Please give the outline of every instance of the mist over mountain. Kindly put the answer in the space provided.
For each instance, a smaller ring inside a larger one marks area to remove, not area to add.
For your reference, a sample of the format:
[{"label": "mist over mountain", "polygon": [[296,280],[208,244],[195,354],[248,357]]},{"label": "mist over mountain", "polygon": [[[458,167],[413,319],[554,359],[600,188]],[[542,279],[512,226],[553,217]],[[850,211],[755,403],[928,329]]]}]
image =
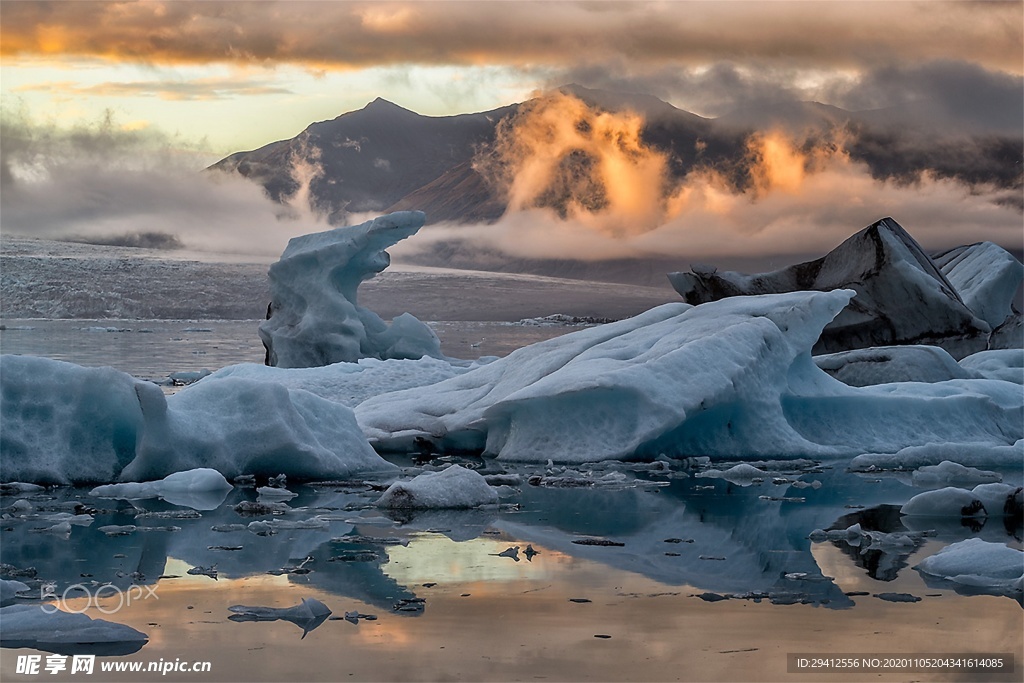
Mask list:
[{"label": "mist over mountain", "polygon": [[621,187],[637,180],[628,193],[635,196],[641,186],[655,191],[643,195],[659,212],[625,228],[605,226],[605,232],[648,230],[667,218],[689,177],[711,174],[724,192],[757,197],[787,181],[786,174],[813,175],[824,158],[838,154],[867,167],[873,179],[903,185],[934,179],[949,179],[969,189],[981,186],[1000,204],[1024,211],[1021,189],[1024,136],[1006,122],[1017,120],[1014,112],[985,116],[966,105],[957,109],[912,102],[857,113],[822,103],[785,101],[737,108],[715,119],[702,118],[649,95],[589,89],[570,84],[530,100],[485,112],[445,117],[426,117],[379,98],[362,109],[311,125],[297,137],[226,157],[212,168],[236,172],[262,185],[272,200],[285,201],[307,192],[309,205],[333,224],[342,224],[350,214],[419,208],[427,213],[429,223],[491,224],[512,210],[547,208],[562,219],[583,215],[601,217],[633,201]]}]

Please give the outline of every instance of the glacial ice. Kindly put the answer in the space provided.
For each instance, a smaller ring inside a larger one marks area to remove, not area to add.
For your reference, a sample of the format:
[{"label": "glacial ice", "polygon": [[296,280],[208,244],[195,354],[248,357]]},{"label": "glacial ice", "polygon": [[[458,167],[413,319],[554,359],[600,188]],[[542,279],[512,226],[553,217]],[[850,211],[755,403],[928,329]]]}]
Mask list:
[{"label": "glacial ice", "polygon": [[267,365],[289,368],[315,367],[340,362],[353,362],[366,357],[376,358],[416,359],[424,356],[441,357],[439,340],[431,329],[408,313],[397,316],[389,326],[375,313],[357,304],[357,290],[360,284],[385,269],[391,263],[386,248],[416,233],[426,220],[422,212],[409,211],[389,214],[358,225],[297,237],[290,240],[280,259],[269,270],[272,300],[266,321],[259,326],[259,334],[267,349]]},{"label": "glacial ice", "polygon": [[1012,307],[1014,296],[1024,280],[1024,265],[1003,248],[991,242],[982,242],[975,244],[957,247],[933,256],[932,259],[960,295],[964,303],[980,318],[984,320],[993,328],[999,327],[1014,311]]},{"label": "glacial ice", "polygon": [[961,367],[968,371],[989,379],[998,379],[1024,385],[1024,348],[1004,349],[982,351],[963,358],[959,363]]},{"label": "glacial ice", "polygon": [[860,387],[897,382],[938,382],[953,379],[981,378],[983,374],[965,369],[943,349],[937,346],[919,345],[906,345],[863,348],[823,355],[814,356],[814,363],[831,376],[850,386]]},{"label": "glacial ice", "polygon": [[0,454],[3,462],[1,478],[5,481],[66,484],[115,481],[123,468],[135,457],[136,444],[142,430],[143,417],[135,391],[138,381],[128,375],[109,368],[87,368],[60,361],[28,356],[1,355],[0,360]]},{"label": "glacial ice", "polygon": [[393,483],[376,502],[377,507],[400,509],[455,508],[472,508],[499,502],[497,492],[487,483],[483,476],[476,472],[458,465],[453,465],[439,472],[425,472],[408,481],[398,481]]},{"label": "glacial ice", "polygon": [[[0,398],[2,479],[65,484],[153,481],[178,472],[202,467],[213,468],[228,478],[243,474],[277,475],[281,473],[301,479],[366,476],[397,471],[370,448],[349,408],[306,392],[274,383],[235,378],[207,378],[167,398],[157,386],[108,368],[92,369],[49,359],[6,355],[1,357]],[[192,480],[184,476],[165,487],[163,498],[187,495],[177,484],[188,487]]]},{"label": "glacial ice", "polygon": [[284,368],[248,363],[228,366],[219,370],[211,376],[211,380],[229,377],[274,382],[293,389],[302,389],[334,402],[353,407],[373,396],[403,389],[433,384],[465,372],[466,368],[460,367],[446,361],[429,357],[424,357],[417,360],[401,359],[381,359],[364,358],[354,362],[341,362],[314,368]]},{"label": "glacial ice", "polygon": [[30,590],[29,586],[22,582],[14,580],[0,579],[0,608],[12,603],[19,593],[24,593]]},{"label": "glacial ice", "polygon": [[920,467],[912,473],[912,481],[915,486],[925,488],[938,488],[944,486],[955,485],[964,486],[985,483],[997,483],[1002,481],[1002,476],[998,473],[965,466],[949,461],[943,461],[937,465]]},{"label": "glacial ice", "polygon": [[175,472],[160,480],[140,483],[127,483],[103,485],[90,490],[90,495],[98,497],[134,500],[141,499],[160,498],[171,504],[202,510],[216,509],[223,501],[228,491],[233,488],[219,471],[209,468],[198,468],[190,470]]},{"label": "glacial ice", "polygon": [[507,460],[578,463],[611,459],[652,459],[660,455],[709,455],[717,457],[826,457],[890,451],[931,442],[1005,446],[1022,437],[1024,398],[1016,385],[997,380],[965,379],[933,383],[900,383],[861,388],[849,387],[829,377],[813,363],[809,351],[824,326],[843,309],[855,292],[843,290],[728,298],[694,307],[683,304],[666,304],[629,319],[583,330],[519,349],[508,356],[433,385],[380,395],[355,407],[358,422],[377,449],[408,451],[416,439],[427,439],[440,449],[480,451]]},{"label": "glacial ice", "polygon": [[[986,348],[992,326],[978,313],[971,311],[953,285],[914,239],[893,218],[885,218],[858,232],[822,258],[769,273],[750,275],[699,267],[689,273],[670,273],[669,280],[687,303],[698,304],[734,296],[806,290],[827,291],[840,288],[855,289],[856,298],[826,326],[813,350],[817,353],[831,353],[857,348],[895,344],[933,344],[944,348],[957,358]],[[1010,281],[1009,275],[984,285],[976,278],[969,278],[966,261],[957,273],[960,282],[972,281],[980,298],[987,292],[998,291],[1000,304]],[[1011,255],[992,245],[995,249],[978,252],[970,262],[971,270],[986,270],[993,258],[1001,265]]]},{"label": "glacial ice", "polygon": [[201,466],[212,467],[229,479],[242,474],[273,476],[281,473],[301,479],[371,475],[395,470],[368,446],[349,409],[301,390],[292,390],[274,383],[232,378],[207,378],[168,398],[154,385],[138,385],[137,390],[142,407],[145,424],[137,456],[122,472],[121,479],[138,481],[159,478],[171,473]]},{"label": "glacial ice", "polygon": [[901,507],[901,514],[910,516],[937,517],[993,517],[1012,516],[1020,507],[1021,488],[1001,483],[978,484],[971,491],[953,486],[917,494]]},{"label": "glacial ice", "polygon": [[972,592],[1003,594],[1020,599],[1024,577],[1024,553],[1001,543],[992,543],[976,538],[970,538],[953,544],[924,559],[915,567],[919,572],[939,578]]},{"label": "glacial ice", "polygon": [[43,605],[33,604],[16,604],[0,608],[0,646],[12,648],[31,648],[61,654],[73,654],[92,653],[100,655],[123,655],[138,651],[146,644],[149,636],[126,625],[99,619],[93,619],[82,613],[45,610]]},{"label": "glacial ice", "polygon": [[1018,439],[1013,445],[995,444],[990,445],[952,442],[946,443],[928,443],[904,448],[894,453],[866,453],[853,458],[850,465],[851,470],[864,472],[878,470],[916,469],[924,466],[937,465],[944,461],[951,461],[964,466],[977,467],[1010,467],[1019,466],[1024,460],[1024,439]]}]

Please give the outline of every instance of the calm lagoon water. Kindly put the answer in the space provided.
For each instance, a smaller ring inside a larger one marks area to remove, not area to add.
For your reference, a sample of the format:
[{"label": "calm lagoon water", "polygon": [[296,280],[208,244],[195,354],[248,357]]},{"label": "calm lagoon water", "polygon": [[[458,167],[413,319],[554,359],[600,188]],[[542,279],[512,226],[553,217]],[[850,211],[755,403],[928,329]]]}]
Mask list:
[{"label": "calm lagoon water", "polygon": [[[814,528],[845,528],[854,523],[884,531],[905,530],[895,508],[918,492],[903,475],[850,475],[842,462],[774,466],[775,477],[750,487],[696,476],[700,469],[678,460],[660,469],[615,464],[576,468],[512,465],[468,457],[461,464],[510,477],[498,509],[387,515],[372,505],[381,492],[372,483],[295,485],[285,514],[244,516],[233,506],[257,498],[252,488],[235,488],[222,500],[194,502],[199,511],[154,500],[131,502],[90,497],[87,490],[67,488],[1,496],[0,558],[4,575],[67,597],[60,606],[132,626],[150,637],[140,650],[123,656],[98,656],[98,662],[210,661],[210,674],[94,673],[92,680],[270,681],[427,680],[843,681],[1022,680],[1024,633],[1021,605],[1006,597],[959,594],[952,586],[921,575],[913,566],[948,544],[974,536],[1021,548],[1021,530],[994,520],[975,526],[947,524],[911,547],[865,549],[842,542],[812,543],[807,537]],[[111,365],[145,378],[263,358],[253,321],[6,321],[0,339],[3,353],[34,353],[90,365]],[[887,654],[1003,653],[1015,656],[1014,672],[986,676],[979,673],[789,674],[786,653]],[[437,323],[438,331],[451,355],[497,354],[568,330],[483,323]],[[318,623],[231,621],[231,605],[291,607],[309,596],[331,608],[331,618]],[[0,653],[2,680],[82,680],[83,674],[18,675],[17,655],[48,652],[5,648]],[[77,510],[91,513],[96,520],[62,535],[44,531],[53,513]],[[105,584],[144,598],[125,604],[110,588],[98,602],[86,596]],[[451,459],[395,461],[409,473],[450,463]],[[585,478],[591,485],[568,488],[546,485],[540,476]],[[99,530],[106,525],[136,525],[137,530],[114,537]],[[1005,482],[1021,485],[1020,469],[1002,472]]]}]

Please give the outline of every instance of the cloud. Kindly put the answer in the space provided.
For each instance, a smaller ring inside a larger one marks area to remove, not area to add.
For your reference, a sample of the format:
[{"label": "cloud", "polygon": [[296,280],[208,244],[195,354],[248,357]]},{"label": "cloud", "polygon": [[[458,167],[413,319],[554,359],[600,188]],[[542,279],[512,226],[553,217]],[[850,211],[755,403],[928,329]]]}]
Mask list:
[{"label": "cloud", "polygon": [[70,81],[46,82],[15,87],[11,92],[45,92],[64,95],[109,96],[117,97],[126,96],[156,97],[161,99],[174,101],[187,100],[205,100],[226,99],[236,96],[271,95],[283,95],[292,94],[292,90],[260,81],[241,81],[225,79],[199,79],[190,81],[161,80],[155,81],[107,82],[94,85],[84,86]]},{"label": "cloud", "polygon": [[351,68],[390,64],[531,65],[568,65],[617,57],[637,64],[693,66],[741,57],[746,62],[848,68],[949,58],[974,62],[992,69],[1021,73],[1023,7],[1018,3],[931,3],[795,2],[600,2],[496,3],[420,2],[390,3],[352,2],[96,2],[8,3],[0,30],[2,55],[75,55],[136,62],[165,63],[243,62],[267,64],[285,62],[332,68]]},{"label": "cloud", "polygon": [[[746,136],[743,150],[727,174],[714,164],[692,165],[684,175],[669,174],[667,156],[642,140],[643,121],[636,113],[596,111],[575,97],[557,92],[536,99],[499,127],[496,144],[478,168],[509,202],[505,215],[494,225],[436,227],[399,252],[498,252],[518,258],[594,260],[673,257],[690,260],[824,253],[862,227],[891,214],[930,250],[990,239],[1015,250],[1022,247],[1020,167],[1010,165],[1006,183],[991,180],[991,169],[972,169],[968,162],[972,150],[956,147],[936,148],[934,159],[911,159],[904,174],[884,172],[882,159],[870,164],[852,153],[864,142],[844,127],[802,138],[782,129],[757,130]],[[1020,156],[1019,143],[1006,152]],[[942,166],[959,157],[960,165]]]},{"label": "cloud", "polygon": [[110,113],[100,121],[80,124],[68,131],[35,122],[24,112],[5,111],[0,121],[0,178],[3,200],[0,228],[4,233],[107,244],[191,249],[227,253],[272,256],[280,253],[290,237],[328,228],[309,208],[307,187],[316,172],[315,164],[296,165],[295,174],[300,190],[288,205],[271,201],[261,187],[236,175],[201,171],[211,159],[201,146],[151,129],[125,130]]}]

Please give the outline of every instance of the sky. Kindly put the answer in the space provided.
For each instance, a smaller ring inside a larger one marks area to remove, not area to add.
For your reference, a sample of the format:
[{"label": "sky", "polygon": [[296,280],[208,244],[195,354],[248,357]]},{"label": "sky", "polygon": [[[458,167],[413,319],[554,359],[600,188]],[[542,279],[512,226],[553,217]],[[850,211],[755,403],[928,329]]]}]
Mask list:
[{"label": "sky", "polygon": [[[496,2],[170,1],[108,2],[3,0],[0,4],[0,94],[4,127],[2,171],[12,216],[20,216],[11,183],[76,178],[75,196],[96,196],[103,178],[79,178],[72,173],[103,163],[119,183],[131,174],[197,170],[225,155],[294,136],[312,122],[333,118],[381,96],[416,112],[436,116],[486,110],[527,99],[539,91],[567,83],[651,94],[707,118],[786,102],[817,101],[855,111],[919,103],[921,110],[956,134],[967,124],[974,133],[1021,137],[1024,90],[1024,2],[783,1],[736,2]],[[156,204],[163,206],[197,194],[222,214],[282,214],[273,207],[257,207],[247,187],[193,190],[183,185]],[[1020,211],[991,203],[969,207],[947,234],[972,221],[1003,226],[983,234],[1005,241],[1020,227]],[[844,175],[782,192],[772,220],[778,222],[803,199],[820,200],[818,193],[851,183]],[[901,191],[910,204],[927,204],[951,192],[926,180],[920,192],[879,185],[880,196],[891,204]],[[80,206],[50,207],[43,221],[82,211]],[[33,202],[59,188],[37,183]],[[769,211],[775,197],[761,198],[754,214]],[[963,194],[969,202],[988,189],[971,186]],[[947,206],[937,206],[923,215],[945,215]],[[123,215],[104,229],[122,230]],[[871,183],[861,171],[854,182]]]}]

